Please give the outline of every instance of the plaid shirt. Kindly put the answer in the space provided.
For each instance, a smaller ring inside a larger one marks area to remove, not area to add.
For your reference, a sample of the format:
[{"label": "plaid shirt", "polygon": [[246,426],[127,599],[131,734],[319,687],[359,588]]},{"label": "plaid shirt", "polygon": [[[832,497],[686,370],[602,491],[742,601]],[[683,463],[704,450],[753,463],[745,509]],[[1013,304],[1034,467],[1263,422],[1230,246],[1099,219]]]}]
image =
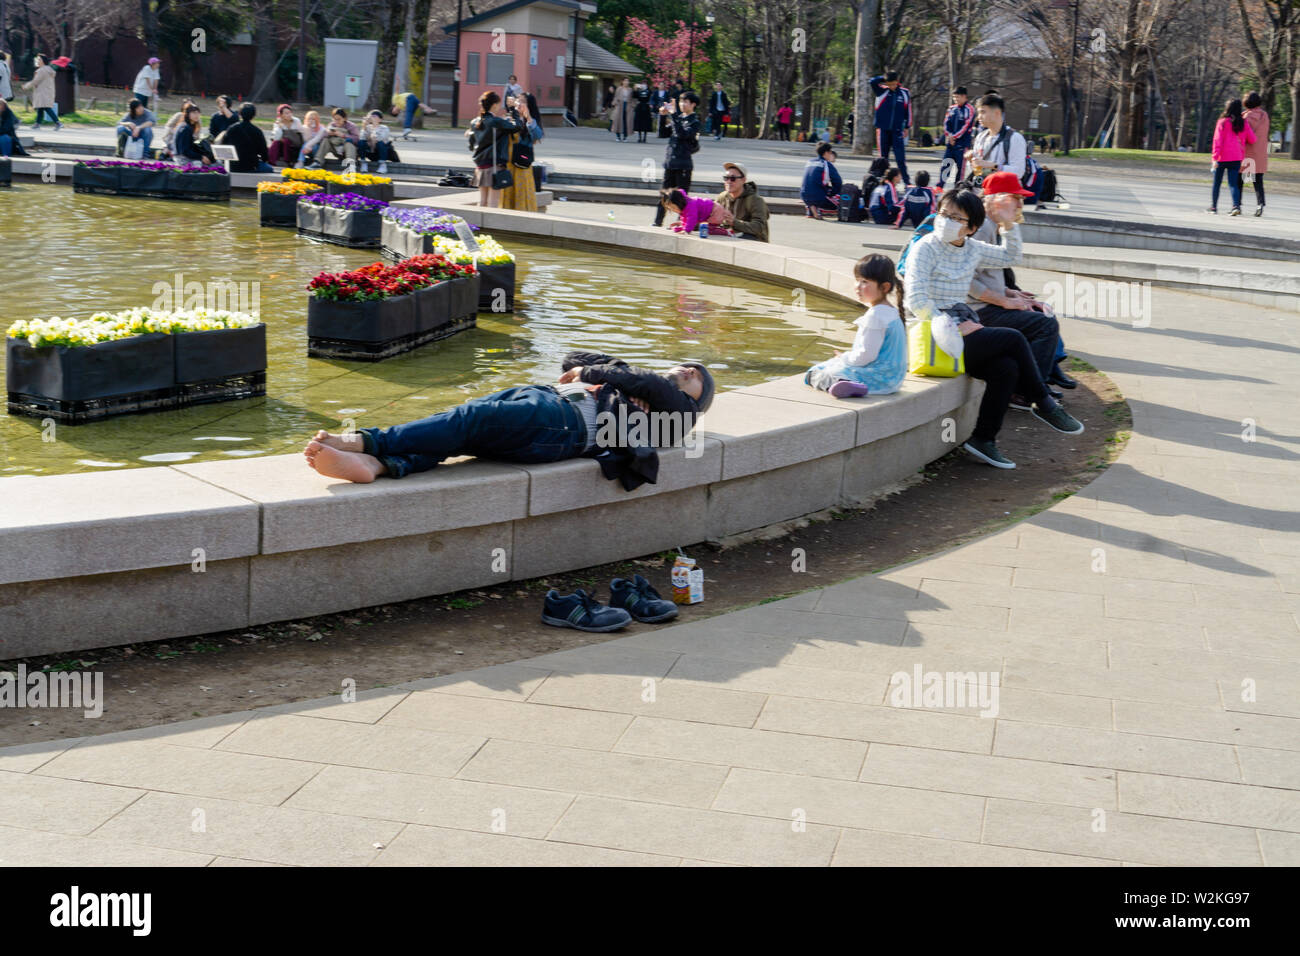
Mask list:
[{"label": "plaid shirt", "polygon": [[982,268],[1011,266],[1020,262],[1022,251],[1021,231],[1013,226],[1003,237],[1005,245],[992,245],[969,237],[961,247],[944,242],[937,234],[932,233],[917,241],[910,250],[907,264],[905,288],[905,307],[915,317],[928,317],[953,305],[966,303],[976,270]]}]

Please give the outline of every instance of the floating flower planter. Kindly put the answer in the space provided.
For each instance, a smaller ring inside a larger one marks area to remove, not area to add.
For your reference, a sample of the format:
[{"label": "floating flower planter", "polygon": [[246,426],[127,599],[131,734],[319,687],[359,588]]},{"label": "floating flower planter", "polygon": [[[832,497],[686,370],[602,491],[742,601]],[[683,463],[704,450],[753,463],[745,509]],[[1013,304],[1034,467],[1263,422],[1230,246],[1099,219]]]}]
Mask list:
[{"label": "floating flower planter", "polygon": [[76,163],[73,168],[73,187],[76,192],[197,201],[227,201],[230,197],[230,177],[223,167],[215,166],[191,167],[159,162],[91,159]]},{"label": "floating flower planter", "polygon": [[456,264],[475,265],[481,277],[478,311],[513,312],[516,274],[514,257],[489,235],[481,234],[476,237],[480,247],[476,253],[455,237],[454,226],[460,218],[429,207],[390,206],[382,211],[381,243],[384,252],[402,258],[427,254],[440,254]]},{"label": "floating flower planter", "polygon": [[297,228],[297,206],[299,199],[306,195],[322,192],[320,184],[305,182],[260,182],[258,186],[259,218],[262,226]]},{"label": "floating flower planter", "polygon": [[317,193],[300,199],[296,206],[297,229],[300,234],[351,247],[378,247],[381,240],[381,224],[380,211],[388,204],[351,193],[336,195]]},{"label": "floating flower planter", "polygon": [[136,309],[114,314],[99,313],[86,320],[59,319],[19,321],[10,328],[6,341],[8,413],[78,424],[118,415],[265,395],[266,329],[253,315],[209,311],[170,312]]},{"label": "floating flower planter", "polygon": [[394,197],[393,183],[392,178],[368,174],[356,173],[337,174],[324,170],[308,170],[286,169],[281,172],[286,181],[301,182],[310,182],[330,195],[355,194],[387,203],[392,201]]},{"label": "floating flower planter", "polygon": [[350,272],[318,275],[308,285],[308,355],[373,362],[391,357],[475,326],[479,278],[472,268],[449,263],[443,256],[415,257],[393,266],[378,263]]}]

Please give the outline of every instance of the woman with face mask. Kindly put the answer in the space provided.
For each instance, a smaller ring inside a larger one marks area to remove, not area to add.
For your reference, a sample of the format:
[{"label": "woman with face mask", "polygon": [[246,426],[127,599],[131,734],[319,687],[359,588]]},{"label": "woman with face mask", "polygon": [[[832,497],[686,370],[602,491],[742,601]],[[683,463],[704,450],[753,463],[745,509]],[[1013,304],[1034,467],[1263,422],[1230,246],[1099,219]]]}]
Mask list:
[{"label": "woman with face mask", "polygon": [[58,118],[55,90],[55,71],[47,62],[45,56],[37,54],[33,61],[35,72],[31,80],[23,85],[22,89],[30,92],[31,105],[35,111],[35,121],[33,125],[34,129],[40,129],[43,118],[47,116],[52,120],[56,131],[62,129],[62,125]]},{"label": "woman with face mask", "polygon": [[971,190],[953,190],[942,196],[932,232],[913,244],[907,261],[905,307],[914,317],[939,322],[951,320],[960,336],[966,372],[987,383],[973,434],[962,446],[970,455],[995,467],[1010,469],[1016,466],[997,449],[996,438],[1013,392],[1029,398],[1033,415],[1056,430],[1068,434],[1080,434],[1085,427],[1057,404],[1044,385],[1027,339],[1017,328],[985,328],[965,301],[978,268],[1003,268],[1020,262],[1023,241],[1015,222],[1020,208],[1018,197],[1009,194],[991,205],[990,216],[998,226],[1004,245],[994,245],[971,238],[983,224],[986,214],[983,200]]}]

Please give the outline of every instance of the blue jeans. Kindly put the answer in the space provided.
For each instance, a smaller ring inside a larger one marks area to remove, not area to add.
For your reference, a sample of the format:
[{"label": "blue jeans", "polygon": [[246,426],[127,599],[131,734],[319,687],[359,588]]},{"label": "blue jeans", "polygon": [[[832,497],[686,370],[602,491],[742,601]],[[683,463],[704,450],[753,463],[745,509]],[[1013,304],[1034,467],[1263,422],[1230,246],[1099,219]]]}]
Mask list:
[{"label": "blue jeans", "polygon": [[257,167],[256,172],[261,173],[270,173],[275,171],[273,166],[266,162],[259,162]]},{"label": "blue jeans", "polygon": [[1212,207],[1217,207],[1223,176],[1226,169],[1228,173],[1229,185],[1232,198],[1233,208],[1240,208],[1242,196],[1241,161],[1218,162],[1215,167],[1212,191]]},{"label": "blue jeans", "polygon": [[879,155],[887,160],[892,149],[896,158],[895,165],[899,170],[906,185],[911,185],[911,181],[906,165],[906,130],[889,130],[877,128],[878,148]]},{"label": "blue jeans", "polygon": [[[143,142],[145,158],[149,158],[153,134],[152,127],[141,130],[136,138]],[[127,141],[131,138],[131,134],[128,128],[123,125],[118,125],[117,130],[120,145],[124,147]]]},{"label": "blue jeans", "polygon": [[369,160],[372,159],[382,162],[387,162],[390,154],[391,145],[387,142],[378,142],[371,144],[367,142],[363,141],[362,158]]},{"label": "blue jeans", "polygon": [[410,129],[416,112],[419,107],[420,102],[417,96],[412,93],[406,93],[403,123],[403,129]]},{"label": "blue jeans", "polygon": [[36,108],[35,112],[34,127],[39,128],[41,124],[43,115],[48,114],[50,119],[57,125],[58,119],[57,105],[53,107],[42,107]]},{"label": "blue jeans", "polygon": [[7,157],[11,156],[15,140],[10,136],[6,134],[0,136],[0,154]]},{"label": "blue jeans", "polygon": [[447,457],[466,455],[523,463],[551,462],[576,457],[586,449],[587,431],[581,413],[550,386],[519,386],[473,400],[423,419],[383,429],[360,429],[364,451],[384,463],[389,477],[400,478],[412,473],[430,470]]}]

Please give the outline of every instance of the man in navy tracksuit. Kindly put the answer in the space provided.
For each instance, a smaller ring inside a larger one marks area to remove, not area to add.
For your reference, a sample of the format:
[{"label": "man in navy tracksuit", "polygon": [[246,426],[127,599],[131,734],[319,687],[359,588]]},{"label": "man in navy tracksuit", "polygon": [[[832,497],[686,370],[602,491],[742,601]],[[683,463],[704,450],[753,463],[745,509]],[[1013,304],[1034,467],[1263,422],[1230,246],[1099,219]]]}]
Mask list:
[{"label": "man in navy tracksuit", "polygon": [[869,81],[875,98],[875,120],[878,154],[883,157],[888,157],[892,149],[896,158],[896,164],[906,185],[911,185],[911,179],[907,170],[905,149],[908,131],[912,125],[912,111],[910,91],[900,85],[897,71],[891,71],[882,76],[874,77]]},{"label": "man in navy tracksuit", "polygon": [[973,141],[973,129],[975,122],[975,109],[968,101],[966,87],[956,87],[953,96],[953,104],[947,112],[944,123],[944,137],[946,148],[940,170],[939,187],[945,187],[946,174],[950,166],[955,170],[954,183],[961,181],[963,172],[965,152],[971,148]]}]

